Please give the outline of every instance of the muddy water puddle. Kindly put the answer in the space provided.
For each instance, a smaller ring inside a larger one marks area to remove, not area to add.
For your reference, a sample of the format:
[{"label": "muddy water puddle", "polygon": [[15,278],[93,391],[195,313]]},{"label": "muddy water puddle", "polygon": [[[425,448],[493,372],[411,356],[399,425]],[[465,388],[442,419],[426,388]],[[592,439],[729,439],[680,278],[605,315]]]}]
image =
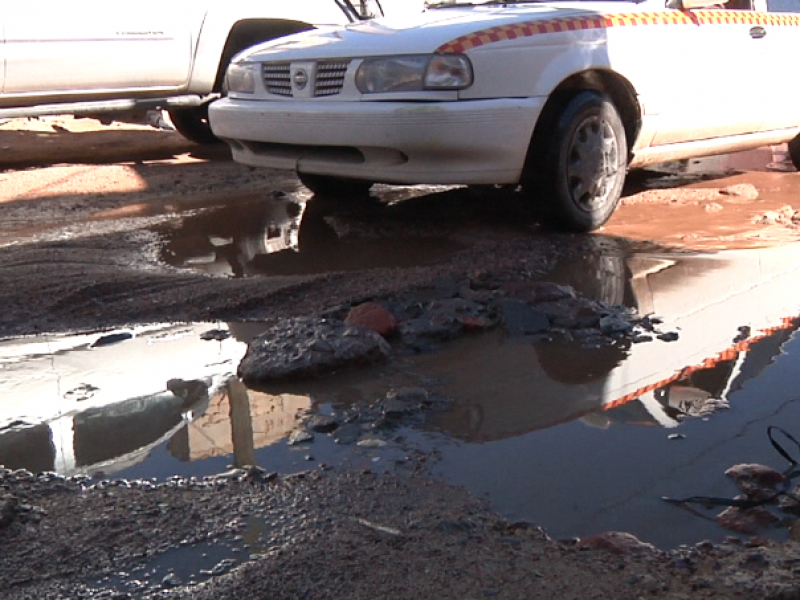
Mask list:
[{"label": "muddy water puddle", "polygon": [[192,585],[226,573],[235,566],[245,561],[250,556],[242,543],[236,541],[229,543],[206,543],[181,545],[156,555],[144,564],[128,570],[122,570],[94,582],[94,585],[110,588],[134,598],[162,589],[187,584]]},{"label": "muddy water puddle", "polygon": [[[300,275],[388,267],[408,267],[430,264],[462,248],[460,244],[437,236],[406,223],[397,223],[386,219],[385,210],[375,202],[363,198],[363,207],[343,206],[321,200],[300,203],[284,193],[275,197],[212,207],[184,217],[178,226],[168,224],[152,229],[161,239],[160,259],[171,266],[210,274],[237,277],[280,275]],[[376,213],[381,216],[375,220],[370,217]]]},{"label": "muddy water puddle", "polygon": [[[424,454],[437,475],[488,497],[501,514],[542,524],[556,537],[584,536],[608,529],[626,530],[664,547],[730,535],[706,512],[701,518],[660,499],[697,495],[732,497],[738,492],[723,471],[738,463],[759,462],[781,470],[788,466],[769,444],[765,428],[778,424],[799,435],[800,407],[797,329],[800,325],[800,250],[797,245],[711,254],[629,254],[616,243],[597,244],[597,256],[556,270],[586,284],[581,291],[662,317],[664,330],[678,334],[671,338],[590,348],[577,341],[512,338],[502,329],[449,342],[428,353],[395,357],[391,362],[365,371],[349,371],[321,380],[249,390],[234,375],[247,343],[264,328],[258,323],[159,324],[119,331],[5,340],[0,345],[0,462],[8,467],[112,479],[167,479],[173,475],[200,478],[250,463],[284,474],[329,465],[378,469],[402,469]],[[290,445],[287,438],[312,414],[333,414],[370,404],[391,389],[420,386],[450,401],[443,408],[422,413],[391,429],[372,433],[368,444],[336,443],[330,434],[313,433],[313,440]],[[758,534],[786,537],[786,525],[782,522]],[[603,270],[600,279],[589,270]]]}]

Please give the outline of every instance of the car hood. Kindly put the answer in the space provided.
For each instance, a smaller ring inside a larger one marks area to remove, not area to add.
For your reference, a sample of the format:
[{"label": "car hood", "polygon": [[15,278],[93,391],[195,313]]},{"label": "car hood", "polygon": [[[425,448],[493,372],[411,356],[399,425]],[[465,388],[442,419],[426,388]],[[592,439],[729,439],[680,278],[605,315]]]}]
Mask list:
[{"label": "car hood", "polygon": [[460,37],[490,28],[518,23],[568,17],[588,17],[621,12],[638,12],[640,6],[632,2],[585,2],[542,3],[504,7],[476,6],[428,10],[417,14],[394,18],[385,18],[367,21],[340,28],[304,32],[257,46],[239,56],[238,60],[259,61],[320,59],[434,52],[442,46]]}]

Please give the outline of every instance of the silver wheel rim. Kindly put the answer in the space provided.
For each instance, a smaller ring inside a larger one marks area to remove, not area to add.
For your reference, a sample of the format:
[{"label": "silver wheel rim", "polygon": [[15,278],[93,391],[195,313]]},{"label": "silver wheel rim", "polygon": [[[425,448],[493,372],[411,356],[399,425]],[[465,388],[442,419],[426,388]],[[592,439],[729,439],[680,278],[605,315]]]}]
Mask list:
[{"label": "silver wheel rim", "polygon": [[584,119],[574,131],[567,152],[566,170],[567,188],[574,205],[586,212],[593,212],[606,206],[612,198],[618,179],[620,167],[618,140],[614,129],[608,121],[600,115],[591,115]]}]

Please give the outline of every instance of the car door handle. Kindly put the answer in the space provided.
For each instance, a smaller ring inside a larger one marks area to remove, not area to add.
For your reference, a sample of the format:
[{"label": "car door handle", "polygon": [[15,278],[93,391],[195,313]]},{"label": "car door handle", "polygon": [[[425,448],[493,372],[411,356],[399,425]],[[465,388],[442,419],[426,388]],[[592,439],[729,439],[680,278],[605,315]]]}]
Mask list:
[{"label": "car door handle", "polygon": [[755,39],[760,39],[765,37],[767,32],[763,27],[759,26],[755,26],[749,30],[750,36]]}]

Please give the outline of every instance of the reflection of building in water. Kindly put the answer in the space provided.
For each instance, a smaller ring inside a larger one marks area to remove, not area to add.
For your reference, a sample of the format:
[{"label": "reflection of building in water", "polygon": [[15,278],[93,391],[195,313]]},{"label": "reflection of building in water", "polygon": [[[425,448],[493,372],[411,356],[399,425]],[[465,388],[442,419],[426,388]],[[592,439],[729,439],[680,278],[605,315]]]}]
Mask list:
[{"label": "reflection of building in water", "polygon": [[310,397],[287,394],[273,395],[249,390],[238,380],[232,378],[221,391],[210,400],[207,410],[171,439],[169,446],[170,452],[182,460],[192,461],[233,454],[235,464],[239,466],[256,463],[253,450],[277,443],[298,426],[298,415],[311,407]]},{"label": "reflection of building in water", "polygon": [[[170,439],[169,450],[182,460],[196,460],[233,453],[236,464],[255,464],[254,450],[279,441],[296,426],[298,413],[310,407],[310,397],[285,394],[273,396],[248,390],[232,374],[246,347],[233,335],[221,340],[201,338],[210,325],[165,325],[142,327],[130,331],[16,340],[0,343],[0,367],[5,375],[0,381],[0,465],[34,471],[54,471],[66,475],[81,473],[111,475],[144,461],[154,448]],[[251,327],[233,325],[234,333],[251,338],[261,326]]]},{"label": "reflection of building in water", "polygon": [[[78,473],[114,473],[144,460],[153,448],[168,438],[185,424],[188,410],[201,414],[208,399],[208,390],[229,378],[245,347],[233,338],[218,340],[201,338],[210,325],[157,324],[121,331],[0,341],[0,398],[0,463],[10,468],[24,468],[34,471],[56,471],[66,475]],[[185,385],[181,391],[172,386],[182,379]]]},{"label": "reflection of building in water", "polygon": [[311,407],[310,397],[287,394],[273,395],[248,390],[238,379],[232,379],[209,399],[187,406],[183,399],[170,393],[132,399],[103,407],[96,407],[35,426],[8,429],[0,433],[0,464],[12,469],[24,468],[33,472],[54,471],[66,475],[81,473],[110,475],[143,461],[154,447],[168,440],[169,451],[180,460],[192,461],[232,454],[236,465],[256,464],[254,450],[278,442],[296,428],[299,415]]}]

